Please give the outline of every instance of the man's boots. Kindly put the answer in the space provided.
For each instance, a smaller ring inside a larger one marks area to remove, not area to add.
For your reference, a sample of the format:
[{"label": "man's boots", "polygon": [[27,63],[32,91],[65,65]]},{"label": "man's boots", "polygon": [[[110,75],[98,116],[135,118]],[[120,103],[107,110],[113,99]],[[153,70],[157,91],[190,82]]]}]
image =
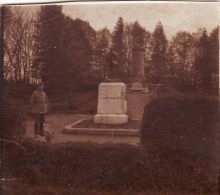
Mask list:
[{"label": "man's boots", "polygon": [[40,131],[39,134],[40,132],[40,136],[44,136],[43,129],[44,119],[44,115],[42,112],[40,115],[40,123],[39,127]]},{"label": "man's boots", "polygon": [[39,130],[39,124],[35,122],[34,127],[35,134],[35,138],[37,138],[39,133],[40,128]]}]

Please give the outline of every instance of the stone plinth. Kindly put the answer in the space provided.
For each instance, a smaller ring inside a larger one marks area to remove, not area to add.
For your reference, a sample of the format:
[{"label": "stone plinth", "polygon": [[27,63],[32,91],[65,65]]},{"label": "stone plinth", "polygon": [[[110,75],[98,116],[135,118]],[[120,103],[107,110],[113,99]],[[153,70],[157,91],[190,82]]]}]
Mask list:
[{"label": "stone plinth", "polygon": [[130,89],[135,92],[148,93],[149,92],[149,88],[148,88],[146,83],[142,83],[137,81],[132,83],[131,84],[131,88]]},{"label": "stone plinth", "polygon": [[127,122],[128,122],[128,118],[126,114],[127,110],[126,93],[126,85],[123,83],[101,83],[99,86],[98,102],[97,115],[94,116],[94,123],[111,124],[123,124]]},{"label": "stone plinth", "polygon": [[96,114],[94,117],[94,123],[109,124],[123,124],[128,122],[128,116],[125,114]]}]

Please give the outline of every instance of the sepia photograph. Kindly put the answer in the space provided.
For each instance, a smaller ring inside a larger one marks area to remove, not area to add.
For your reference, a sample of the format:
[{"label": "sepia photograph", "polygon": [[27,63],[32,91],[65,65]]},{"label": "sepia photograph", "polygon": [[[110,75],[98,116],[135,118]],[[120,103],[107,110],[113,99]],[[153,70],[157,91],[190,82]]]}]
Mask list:
[{"label": "sepia photograph", "polygon": [[97,1],[95,2],[71,2],[1,5],[1,59],[2,75],[1,170],[1,189],[3,195],[170,195],[217,195],[219,191],[219,59],[219,28],[220,8],[218,2],[194,2],[160,1],[156,2],[138,1]]}]

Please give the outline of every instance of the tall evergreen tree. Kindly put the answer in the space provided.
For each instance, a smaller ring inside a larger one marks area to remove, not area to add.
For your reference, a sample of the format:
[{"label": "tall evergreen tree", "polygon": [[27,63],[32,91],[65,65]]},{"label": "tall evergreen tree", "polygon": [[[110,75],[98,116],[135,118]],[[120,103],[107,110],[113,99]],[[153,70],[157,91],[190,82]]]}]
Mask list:
[{"label": "tall evergreen tree", "polygon": [[125,26],[124,37],[125,55],[126,61],[125,61],[126,66],[126,70],[128,78],[130,78],[131,71],[132,59],[132,54],[133,44],[132,31],[133,25],[131,22],[130,24],[126,24]]},{"label": "tall evergreen tree", "polygon": [[163,27],[161,23],[162,22],[158,22],[152,36],[153,39],[152,44],[153,44],[152,48],[153,52],[151,58],[152,63],[154,70],[154,82],[159,83],[163,82],[164,76],[166,69],[166,54],[167,42],[168,42],[164,33]]},{"label": "tall evergreen tree", "polygon": [[[62,72],[65,72],[65,75],[62,73],[64,77],[64,83],[66,87],[66,89],[70,89],[74,90],[79,89],[83,87],[88,84],[90,75],[92,48],[90,41],[88,37],[90,36],[87,30],[84,30],[88,27],[84,21],[79,19],[73,20],[72,19],[67,17],[65,20],[65,25],[63,31],[61,42],[62,60]],[[87,26],[85,29],[85,25]]]},{"label": "tall evergreen tree", "polygon": [[72,18],[63,15],[61,6],[53,5],[51,6],[42,6],[39,13],[38,24],[38,35],[36,40],[38,49],[38,58],[35,64],[41,67],[42,80],[46,83],[46,88],[51,89],[47,92],[55,93],[60,92],[66,92],[70,90],[77,90],[82,88],[90,83],[89,76],[90,78],[90,73],[92,50],[95,45],[94,43],[96,34],[95,30],[90,26],[88,22],[78,19],[73,20]]},{"label": "tall evergreen tree", "polygon": [[204,91],[203,92],[207,91],[207,89],[209,89],[211,85],[211,78],[212,76],[210,62],[209,48],[209,38],[206,29],[204,29],[202,35],[199,40],[198,43],[197,48],[198,46],[198,51],[199,51],[195,61],[195,66],[199,75],[198,76],[198,83],[200,84],[200,88]]},{"label": "tall evergreen tree", "polygon": [[112,47],[114,54],[116,57],[116,59],[114,65],[115,73],[115,77],[123,79],[125,77],[126,73],[125,56],[125,48],[123,39],[124,35],[124,22],[122,17],[119,17],[119,18],[114,29],[112,37]]},{"label": "tall evergreen tree", "polygon": [[135,49],[135,47],[139,48],[143,48],[144,47],[144,43],[145,29],[142,27],[140,25],[136,20],[135,22],[132,29],[133,46]]},{"label": "tall evergreen tree", "polygon": [[38,28],[39,32],[36,40],[38,43],[38,48],[39,52],[38,54],[38,58],[36,62],[42,69],[41,74],[43,82],[45,82],[47,88],[48,87],[54,91],[60,91],[62,84],[62,79],[63,75],[61,73],[62,68],[63,64],[62,65],[61,50],[61,43],[62,31],[64,23],[64,15],[62,14],[62,10],[61,6],[53,5],[47,5],[45,6],[41,6],[38,16]]},{"label": "tall evergreen tree", "polygon": [[146,78],[147,82],[152,83],[152,77],[153,75],[151,73],[152,68],[152,64],[151,57],[153,52],[152,51],[152,43],[151,45],[152,39],[152,35],[149,31],[145,30],[144,39],[144,43],[145,55],[144,53],[145,59],[145,75],[147,75]]}]

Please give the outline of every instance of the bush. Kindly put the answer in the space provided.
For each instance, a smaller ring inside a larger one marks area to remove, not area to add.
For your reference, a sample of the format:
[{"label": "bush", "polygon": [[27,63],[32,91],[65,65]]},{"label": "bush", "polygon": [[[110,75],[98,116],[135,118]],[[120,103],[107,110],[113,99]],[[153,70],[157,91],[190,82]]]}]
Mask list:
[{"label": "bush", "polygon": [[168,183],[170,182],[180,187],[185,189],[191,186],[206,186],[217,185],[218,159],[218,102],[216,98],[202,97],[182,95],[177,97],[172,96],[170,97],[154,99],[150,104],[146,104],[141,127],[141,142],[150,155],[150,159],[154,159],[160,171],[160,173],[156,179],[157,181],[161,180]]},{"label": "bush", "polygon": [[90,190],[111,191],[127,191],[139,192],[150,189],[163,192],[172,191],[185,192],[185,194],[190,194],[190,192],[195,191],[207,194],[210,192],[216,192],[217,183],[214,176],[210,174],[209,166],[213,165],[202,166],[198,161],[189,161],[181,159],[173,161],[167,159],[167,163],[153,154],[147,154],[145,150],[124,144],[117,144],[113,145],[109,144],[102,145],[90,143],[61,143],[55,145],[37,141],[30,139],[26,139],[17,145],[12,143],[4,143],[4,159],[3,177],[7,176],[23,178],[27,183],[35,185],[60,186],[64,188],[69,188]]},{"label": "bush", "polygon": [[35,89],[36,91],[36,85],[27,84],[27,83],[21,81],[16,83],[12,83],[5,81],[4,84],[4,96],[5,98],[16,99],[20,99],[24,101],[22,102],[29,103],[31,95],[32,94]]},{"label": "bush", "polygon": [[20,109],[8,103],[9,102],[4,102],[3,105],[3,116],[2,127],[3,137],[6,139],[16,136],[21,136],[25,135],[26,131],[26,115],[19,110]]},{"label": "bush", "polygon": [[33,184],[45,184],[45,183],[62,186],[67,186],[82,187],[89,189],[105,189],[105,190],[130,189],[139,190],[148,183],[141,179],[143,176],[139,161],[141,153],[135,147],[123,144],[119,145],[101,145],[89,143],[65,143],[54,145],[40,142],[29,139],[21,143],[22,148],[10,143],[5,143],[4,148],[5,152],[4,159],[4,164],[3,175],[12,175],[22,177],[27,181]]},{"label": "bush", "polygon": [[217,142],[218,134],[217,130],[218,120],[218,102],[216,98],[194,97],[181,96],[183,97],[176,97],[154,100],[148,105],[146,105],[141,128],[141,142],[148,147],[148,151],[164,156],[173,154],[184,153],[188,156],[206,156],[215,157],[217,152]]}]

